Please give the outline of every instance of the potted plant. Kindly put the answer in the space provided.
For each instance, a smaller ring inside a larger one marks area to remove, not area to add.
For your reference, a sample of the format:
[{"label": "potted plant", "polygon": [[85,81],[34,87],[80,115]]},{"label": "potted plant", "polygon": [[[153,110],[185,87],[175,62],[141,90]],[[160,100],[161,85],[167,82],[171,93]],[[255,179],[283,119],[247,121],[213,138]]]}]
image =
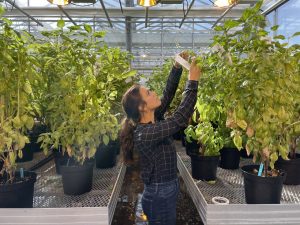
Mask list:
[{"label": "potted plant", "polygon": [[[246,202],[251,203],[263,204],[280,203],[282,185],[285,178],[285,172],[274,169],[274,164],[280,155],[283,159],[287,159],[288,151],[288,146],[290,139],[289,135],[283,133],[284,129],[292,124],[299,94],[299,45],[290,46],[282,41],[286,38],[281,35],[275,36],[273,41],[268,38],[268,33],[265,29],[265,17],[260,14],[261,0],[255,7],[246,9],[239,20],[226,20],[223,26],[216,26],[216,30],[222,33],[214,37],[214,45],[218,44],[220,46],[218,54],[222,60],[218,64],[218,68],[221,74],[220,81],[223,85],[220,91],[224,93],[224,107],[227,113],[226,125],[232,129],[231,135],[236,146],[242,149],[242,135],[247,136],[246,149],[248,154],[253,154],[253,161],[265,167],[261,176],[258,165],[249,165],[242,168],[244,179]],[[271,30],[276,30],[279,26],[274,26]]]},{"label": "potted plant", "polygon": [[[107,54],[106,60],[111,60],[108,54],[107,48],[102,41],[97,39],[103,37],[103,32],[92,32],[92,28],[88,25],[82,27],[76,26],[69,27],[69,31],[63,31],[64,23],[61,19],[57,24],[60,29],[49,32],[42,32],[47,41],[43,40],[39,46],[37,46],[38,51],[45,52],[49,55],[45,64],[44,76],[52,76],[47,88],[49,103],[46,112],[46,120],[50,126],[50,132],[42,134],[38,140],[42,142],[42,146],[46,152],[52,146],[54,149],[61,148],[63,154],[67,154],[70,158],[63,162],[61,170],[65,194],[72,195],[78,195],[90,191],[92,187],[93,163],[90,159],[94,157],[98,146],[101,144],[107,145],[110,139],[115,140],[117,136],[118,124],[115,115],[111,114],[112,101],[115,100],[117,93],[115,85],[118,81],[126,79],[134,74],[130,71],[125,71],[117,74],[109,71],[105,71],[97,68],[97,66],[106,63],[102,55]],[[115,66],[111,64],[111,70]],[[104,81],[101,77],[105,77]]]},{"label": "potted plant", "polygon": [[[300,183],[300,175],[299,171],[300,165],[300,154],[295,151],[300,148],[300,106],[298,103],[297,107],[298,109],[295,114],[295,119],[293,123],[288,127],[285,128],[285,132],[287,132],[290,137],[289,151],[288,160],[286,160],[281,157],[280,156],[277,162],[276,160],[275,167],[278,169],[284,170],[287,174],[285,179],[284,184],[291,185],[299,185]],[[298,99],[300,99],[299,96]]]},{"label": "potted plant", "polygon": [[[0,174],[0,207],[11,208],[20,208],[24,207],[29,208],[33,206],[33,198],[34,184],[36,180],[36,173],[27,171],[17,171],[17,167],[16,160],[18,155],[22,159],[22,150],[29,141],[25,131],[32,129],[34,123],[34,119],[32,115],[32,110],[29,103],[30,96],[33,94],[31,84],[35,80],[37,75],[34,66],[34,58],[29,55],[26,46],[26,42],[22,35],[14,30],[10,27],[11,23],[8,19],[0,18],[0,46],[1,50],[0,55],[0,160],[2,163]],[[4,10],[0,5],[0,17]]]},{"label": "potted plant", "polygon": [[200,122],[195,126],[189,125],[185,131],[187,142],[191,142],[191,139],[196,140],[200,146],[199,150],[198,152],[190,153],[192,169],[192,176],[194,179],[210,181],[215,180],[216,178],[217,167],[219,162],[219,151],[223,146],[223,141],[216,130],[213,127],[211,123],[207,121],[202,121],[204,122]]}]

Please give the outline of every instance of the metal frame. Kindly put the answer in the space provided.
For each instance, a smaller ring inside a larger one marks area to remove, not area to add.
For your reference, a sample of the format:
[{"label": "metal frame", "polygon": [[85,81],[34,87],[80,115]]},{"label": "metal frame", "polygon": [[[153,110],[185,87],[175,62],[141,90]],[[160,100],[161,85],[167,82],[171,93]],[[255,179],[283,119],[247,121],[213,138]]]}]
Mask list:
[{"label": "metal frame", "polygon": [[110,24],[110,27],[114,27],[113,26],[111,22],[110,18],[104,4],[103,0],[100,0],[100,1],[102,8],[103,9],[109,24]]},{"label": "metal frame", "polygon": [[41,23],[29,14],[22,9],[16,4],[10,0],[5,0],[5,1],[14,7],[18,10],[23,14],[27,16],[29,18],[35,22],[39,25],[43,27],[43,24]]},{"label": "metal frame", "polygon": [[[207,202],[205,189],[211,189],[212,193],[222,196],[222,189],[217,189],[218,185],[206,184],[205,182],[194,180],[191,175],[190,168],[190,158],[185,153],[184,148],[180,146],[182,143],[176,143],[177,153],[177,164],[180,174],[184,181],[202,220],[205,225],[223,225],[227,224],[234,225],[264,225],[268,224],[277,225],[300,225],[300,198],[294,198],[294,203],[292,202],[293,198],[290,198],[290,195],[293,191],[298,190],[298,196],[300,196],[300,186],[293,187],[285,186],[284,188],[285,198],[290,199],[289,203],[275,204],[242,204],[216,205]],[[245,193],[240,193],[241,190],[235,190],[233,184],[241,180],[240,176],[230,177],[227,180],[226,176],[218,176],[218,180],[224,183],[230,189],[232,194],[239,196],[243,195]],[[235,172],[227,171],[227,176]],[[228,194],[223,193],[223,196],[228,198]]]},{"label": "metal frame", "polygon": [[217,24],[218,24],[220,20],[224,18],[224,16],[230,12],[233,8],[234,7],[238,4],[235,3],[231,5],[223,12],[225,13],[222,13],[222,14],[216,21],[212,26],[213,29]]},{"label": "metal frame", "polygon": [[195,1],[196,0],[192,0],[191,4],[190,4],[188,9],[187,10],[184,14],[184,16],[179,26],[180,29],[182,25],[187,16],[191,9]]},{"label": "metal frame", "polygon": [[77,24],[69,15],[63,8],[62,6],[58,5],[58,7],[65,15],[76,27]]}]

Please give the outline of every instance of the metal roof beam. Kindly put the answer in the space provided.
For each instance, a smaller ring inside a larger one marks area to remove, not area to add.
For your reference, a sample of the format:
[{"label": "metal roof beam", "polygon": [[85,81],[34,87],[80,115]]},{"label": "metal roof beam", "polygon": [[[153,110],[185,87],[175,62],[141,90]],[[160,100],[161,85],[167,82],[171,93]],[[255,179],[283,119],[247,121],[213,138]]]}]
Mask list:
[{"label": "metal roof beam", "polygon": [[[120,14],[120,8],[106,8],[104,12],[104,10],[91,7],[80,8],[70,7],[65,7],[64,9],[70,16],[75,17],[79,17],[81,16],[86,18],[89,17],[107,17],[106,13],[110,15],[111,18],[123,18],[127,16],[138,18],[145,18],[145,13],[144,8],[134,7],[123,7],[124,15]],[[223,9],[217,7],[207,6],[204,6],[195,8],[197,7],[192,8],[186,18],[214,18],[219,17],[223,10]],[[182,9],[178,9],[163,7],[163,8],[156,7],[149,10],[149,18],[165,17],[172,18],[182,18]],[[59,9],[50,7],[25,7],[21,9],[29,15],[41,17],[46,15],[47,17],[54,16],[60,17],[61,13]],[[234,10],[230,11],[226,16],[231,17],[240,17],[245,8],[246,7],[237,6]],[[13,10],[5,12],[4,16],[17,16],[21,15],[19,11],[13,9]]]},{"label": "metal roof beam", "polygon": [[101,5],[107,19],[110,25],[110,27],[114,27],[113,26],[111,22],[110,18],[104,4],[103,0],[100,0]]},{"label": "metal roof beam", "polygon": [[58,5],[58,7],[65,15],[75,26],[77,26],[76,22],[70,17],[68,13],[64,10],[62,6]]},{"label": "metal roof beam", "polygon": [[43,24],[41,23],[29,14],[26,12],[16,4],[15,5],[15,0],[14,2],[10,0],[5,0],[5,1],[21,12],[21,13],[25,15],[29,18],[35,22],[39,25],[43,27]]}]

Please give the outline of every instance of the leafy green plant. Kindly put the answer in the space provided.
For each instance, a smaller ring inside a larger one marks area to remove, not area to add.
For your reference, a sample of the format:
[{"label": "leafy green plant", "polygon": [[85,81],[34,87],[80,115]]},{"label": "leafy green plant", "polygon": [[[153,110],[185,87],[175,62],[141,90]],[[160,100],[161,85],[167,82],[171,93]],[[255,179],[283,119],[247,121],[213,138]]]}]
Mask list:
[{"label": "leafy green plant", "polygon": [[[4,162],[3,167],[0,173],[1,177],[7,177],[7,180],[3,178],[4,182],[6,181],[10,183],[14,182],[16,167],[16,159],[18,155],[22,159],[22,150],[26,143],[30,143],[26,133],[34,126],[34,121],[33,110],[30,104],[30,99],[32,95],[34,95],[31,84],[36,80],[37,76],[34,66],[36,63],[35,58],[28,54],[25,37],[11,28],[11,21],[4,18],[0,18],[0,50],[1,48],[0,55],[0,160]],[[0,13],[4,9],[0,7]]]},{"label": "leafy green plant", "polygon": [[[236,20],[226,20],[223,26],[217,26],[215,30],[221,33],[215,36],[213,46],[217,46],[217,50],[205,56],[198,59],[200,65],[204,65],[204,73],[203,78],[211,81],[212,88],[216,93],[207,97],[220,96],[224,104],[223,109],[226,113],[226,126],[232,129],[231,134],[235,144],[239,150],[242,146],[242,137],[247,135],[246,148],[248,154],[252,153],[254,156],[253,160],[256,162],[261,162],[265,164],[265,176],[267,176],[267,171],[270,164],[272,169],[279,155],[287,160],[288,146],[291,140],[291,133],[286,130],[293,124],[297,124],[295,113],[297,113],[296,106],[299,102],[300,83],[299,69],[300,49],[299,45],[288,46],[288,43],[284,43],[285,37],[282,35],[275,36],[273,40],[268,39],[268,32],[264,30],[265,24],[265,17],[260,14],[261,0],[255,7],[246,9],[240,19]],[[210,70],[210,77],[205,77],[205,73]],[[270,28],[275,31],[279,26]],[[299,32],[294,35],[299,35]]]},{"label": "leafy green plant", "polygon": [[120,95],[118,88],[120,84],[125,82],[125,80],[135,75],[135,71],[130,71],[128,63],[128,55],[115,48],[108,48],[102,40],[104,32],[97,32],[93,33],[90,25],[84,25],[84,27],[75,26],[69,27],[68,31],[63,31],[64,21],[58,21],[58,25],[59,29],[52,31],[42,33],[46,39],[33,46],[36,50],[35,54],[42,56],[41,69],[43,76],[45,94],[47,97],[47,105],[45,109],[45,119],[50,127],[51,131],[42,135],[39,139],[46,153],[50,147],[58,148],[61,145],[63,152],[68,152],[68,155],[74,157],[78,162],[83,163],[86,159],[94,156],[96,149],[101,143],[108,144],[109,139],[116,139],[119,126],[116,116],[111,113],[112,105]]}]

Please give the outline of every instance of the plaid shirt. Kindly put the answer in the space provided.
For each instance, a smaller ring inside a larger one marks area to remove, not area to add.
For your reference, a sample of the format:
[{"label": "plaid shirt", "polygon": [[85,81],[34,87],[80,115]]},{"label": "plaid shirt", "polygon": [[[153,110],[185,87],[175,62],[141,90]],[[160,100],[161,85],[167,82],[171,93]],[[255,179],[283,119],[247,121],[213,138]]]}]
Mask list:
[{"label": "plaid shirt", "polygon": [[187,81],[183,99],[177,109],[171,117],[164,120],[164,115],[174,96],[179,82],[182,71],[182,69],[177,69],[173,67],[169,76],[166,87],[163,93],[163,97],[161,101],[161,105],[155,112],[156,123],[138,124],[134,134],[134,147],[137,152],[139,152],[141,168],[141,175],[142,179],[145,184],[168,182],[177,178],[177,165],[176,150],[173,141],[172,135],[184,127],[186,127],[188,123],[188,119],[191,117],[196,101],[198,85],[198,81]]}]

